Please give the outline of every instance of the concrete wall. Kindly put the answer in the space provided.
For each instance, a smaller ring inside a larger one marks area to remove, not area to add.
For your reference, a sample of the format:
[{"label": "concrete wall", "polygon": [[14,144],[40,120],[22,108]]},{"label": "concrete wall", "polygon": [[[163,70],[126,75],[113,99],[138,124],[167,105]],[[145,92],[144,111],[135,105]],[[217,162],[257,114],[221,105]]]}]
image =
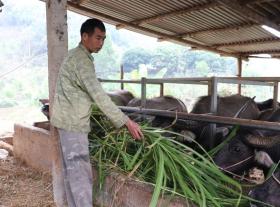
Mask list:
[{"label": "concrete wall", "polygon": [[50,131],[45,129],[25,124],[14,124],[14,136],[13,140],[14,150],[14,156],[19,159],[23,161],[28,165],[40,171],[46,171],[51,172],[52,163],[51,158],[50,139],[51,139],[50,135]]},{"label": "concrete wall", "polygon": [[[152,197],[153,187],[150,185],[138,182],[123,175],[115,173],[112,173],[106,177],[105,184],[101,190],[99,186],[98,178],[96,168],[93,166],[94,188],[94,203],[99,206],[106,207],[114,206],[115,207],[148,207]],[[44,123],[34,124],[43,128],[22,124],[15,124],[14,144],[14,153],[17,158],[23,161],[28,165],[38,170],[51,172],[52,167],[51,157],[52,159],[50,146],[51,140],[50,131],[43,129],[44,128],[49,128]],[[158,206],[163,207],[195,207],[191,204],[187,204],[184,199],[165,197],[164,199],[160,199]]]},{"label": "concrete wall", "polygon": [[[98,179],[97,172],[94,167],[93,171],[94,179],[94,190],[93,194],[94,198],[94,202],[97,206],[108,207],[114,206],[115,207],[148,207],[150,203],[152,196],[153,190],[153,186],[148,184],[139,182],[132,179],[128,179],[126,176],[116,173],[112,173],[108,176],[106,178],[104,186],[100,190]],[[187,200],[172,196],[163,196],[165,197],[160,199],[157,205],[159,207],[195,207],[195,205],[186,201]]]}]

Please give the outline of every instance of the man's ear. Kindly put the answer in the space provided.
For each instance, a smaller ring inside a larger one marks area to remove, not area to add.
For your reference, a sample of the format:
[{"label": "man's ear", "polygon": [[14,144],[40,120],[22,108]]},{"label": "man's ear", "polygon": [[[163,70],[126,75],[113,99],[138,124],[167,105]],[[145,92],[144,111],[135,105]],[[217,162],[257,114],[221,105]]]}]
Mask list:
[{"label": "man's ear", "polygon": [[86,41],[88,38],[88,34],[87,33],[83,33],[82,36],[82,41]]}]

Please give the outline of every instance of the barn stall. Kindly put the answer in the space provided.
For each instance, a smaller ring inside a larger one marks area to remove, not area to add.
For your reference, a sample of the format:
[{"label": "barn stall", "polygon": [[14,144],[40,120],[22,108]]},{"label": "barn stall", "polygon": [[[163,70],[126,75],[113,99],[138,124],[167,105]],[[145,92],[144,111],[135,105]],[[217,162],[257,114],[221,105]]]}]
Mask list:
[{"label": "barn stall", "polygon": [[[136,80],[135,83],[141,84],[142,107],[145,107],[146,89],[149,84],[160,84],[162,88],[160,95],[164,94],[164,83],[197,84],[208,85],[208,93],[212,95],[211,112],[215,114],[217,106],[217,83],[236,83],[241,94],[241,84],[265,85],[274,86],[273,98],[275,108],[278,94],[278,83],[280,78],[276,77],[250,78],[242,78],[242,61],[260,54],[269,54],[274,58],[280,58],[280,38],[267,31],[263,25],[279,30],[279,2],[259,0],[243,1],[216,0],[212,1],[150,1],[146,2],[134,1],[103,1],[93,0],[69,1],[63,0],[58,1],[46,0],[47,17],[48,51],[50,109],[52,105],[56,79],[60,65],[67,51],[67,9],[86,16],[99,18],[105,22],[114,25],[120,29],[126,29],[154,37],[161,41],[168,41],[189,46],[193,49],[205,50],[217,53],[223,56],[229,56],[238,58],[237,77],[227,78],[220,77],[204,78],[153,79]],[[33,126],[15,124],[14,148],[15,155],[26,162],[31,166],[40,170],[52,171],[53,177],[55,200],[59,207],[63,202],[63,196],[57,184],[61,179],[57,147],[57,132],[43,123],[37,123]],[[151,198],[151,187],[132,181],[126,183],[119,193],[119,199],[123,206],[148,206]],[[217,122],[236,124],[279,130],[278,123],[262,123],[257,120],[255,124],[249,121],[211,116],[205,117],[200,115],[182,114],[183,118],[206,121],[213,123],[213,131]],[[108,191],[99,193],[98,202],[108,205],[114,197]],[[151,113],[163,114],[174,117],[176,115],[165,112],[156,111]],[[100,80],[115,82],[131,82],[131,80]],[[108,186],[115,182],[114,176],[108,178]],[[174,206],[185,206],[179,201],[174,201]]]}]

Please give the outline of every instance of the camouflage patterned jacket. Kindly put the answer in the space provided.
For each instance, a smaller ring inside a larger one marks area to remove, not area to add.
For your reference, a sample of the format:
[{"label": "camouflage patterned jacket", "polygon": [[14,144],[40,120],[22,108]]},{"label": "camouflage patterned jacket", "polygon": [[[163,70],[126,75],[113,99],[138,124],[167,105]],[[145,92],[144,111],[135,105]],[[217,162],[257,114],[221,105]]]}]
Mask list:
[{"label": "camouflage patterned jacket", "polygon": [[53,108],[51,115],[51,124],[58,128],[60,128],[69,131],[87,133],[90,131],[90,118],[92,105],[94,101],[97,105],[118,129],[125,124],[128,119],[128,117],[121,112],[104,91],[96,76],[94,67],[93,58],[84,46],[80,42],[79,46],[69,51],[68,55],[61,66],[57,80],[56,91],[54,99]]}]

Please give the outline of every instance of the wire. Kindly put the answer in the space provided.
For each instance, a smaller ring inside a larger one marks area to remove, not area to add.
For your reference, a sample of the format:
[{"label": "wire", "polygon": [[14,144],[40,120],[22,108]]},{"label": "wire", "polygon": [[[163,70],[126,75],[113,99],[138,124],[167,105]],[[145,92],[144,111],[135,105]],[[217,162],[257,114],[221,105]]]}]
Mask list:
[{"label": "wire", "polygon": [[39,54],[32,57],[23,63],[22,63],[14,68],[15,69],[9,70],[9,71],[5,73],[0,75],[0,79],[1,79],[5,76],[19,69],[21,69],[22,65],[23,66],[34,59],[36,57],[42,56],[46,54],[46,52]]}]

